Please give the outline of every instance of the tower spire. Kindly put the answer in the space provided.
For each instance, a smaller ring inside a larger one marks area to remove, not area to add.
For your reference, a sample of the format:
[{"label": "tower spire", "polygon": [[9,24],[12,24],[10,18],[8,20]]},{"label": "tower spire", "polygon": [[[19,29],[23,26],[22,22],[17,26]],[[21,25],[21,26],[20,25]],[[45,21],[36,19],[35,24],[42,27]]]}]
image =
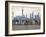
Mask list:
[{"label": "tower spire", "polygon": [[23,7],[22,9],[22,17],[23,15]]}]

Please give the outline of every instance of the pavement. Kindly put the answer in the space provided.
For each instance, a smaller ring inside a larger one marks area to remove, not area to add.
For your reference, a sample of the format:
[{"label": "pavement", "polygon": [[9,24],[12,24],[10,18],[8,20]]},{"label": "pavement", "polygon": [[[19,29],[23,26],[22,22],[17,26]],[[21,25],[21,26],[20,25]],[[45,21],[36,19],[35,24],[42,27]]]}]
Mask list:
[{"label": "pavement", "polygon": [[40,29],[40,25],[13,25],[13,30],[29,30]]}]

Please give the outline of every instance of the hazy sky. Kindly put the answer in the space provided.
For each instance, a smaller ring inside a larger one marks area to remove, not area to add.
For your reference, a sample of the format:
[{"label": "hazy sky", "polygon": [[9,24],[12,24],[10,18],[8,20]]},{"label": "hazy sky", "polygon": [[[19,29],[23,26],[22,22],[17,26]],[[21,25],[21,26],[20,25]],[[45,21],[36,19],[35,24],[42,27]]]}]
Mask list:
[{"label": "hazy sky", "polygon": [[36,15],[37,15],[39,11],[40,13],[40,8],[36,7],[38,8],[34,7],[29,7],[31,8],[25,7],[12,7],[12,12],[15,14],[13,15],[14,17],[18,16],[22,16],[22,10],[23,8],[23,13],[26,17],[26,13],[28,18],[30,17],[30,12],[32,14],[33,11],[35,16]]}]

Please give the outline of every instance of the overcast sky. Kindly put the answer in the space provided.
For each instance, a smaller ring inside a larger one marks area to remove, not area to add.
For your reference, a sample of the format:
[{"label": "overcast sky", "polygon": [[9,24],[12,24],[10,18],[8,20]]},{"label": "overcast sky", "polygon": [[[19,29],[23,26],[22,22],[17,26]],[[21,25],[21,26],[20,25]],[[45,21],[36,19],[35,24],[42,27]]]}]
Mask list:
[{"label": "overcast sky", "polygon": [[33,11],[35,16],[36,15],[37,15],[39,11],[40,13],[40,8],[36,7],[38,8],[34,7],[29,7],[31,8],[25,7],[12,7],[12,12],[15,14],[13,15],[14,17],[18,16],[22,16],[22,8],[23,10],[23,14],[26,16],[27,13],[27,17],[30,18],[30,12],[32,14]]}]

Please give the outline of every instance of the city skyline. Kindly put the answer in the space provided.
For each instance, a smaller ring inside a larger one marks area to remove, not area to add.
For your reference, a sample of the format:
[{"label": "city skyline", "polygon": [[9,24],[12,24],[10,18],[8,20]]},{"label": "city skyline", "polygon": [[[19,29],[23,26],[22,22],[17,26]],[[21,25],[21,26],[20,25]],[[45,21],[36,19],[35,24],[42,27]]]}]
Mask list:
[{"label": "city skyline", "polygon": [[[36,24],[37,23],[37,24],[41,24],[39,23],[40,22],[40,15],[39,15],[39,12],[36,11],[34,8],[35,12],[33,12],[30,10],[30,8],[18,8],[17,6],[16,10],[14,9],[13,10],[15,10],[16,12],[12,12],[13,23],[14,22],[14,24]],[[20,13],[18,14],[18,13]],[[30,12],[31,11],[31,12]],[[37,13],[36,12],[37,12]]]}]

